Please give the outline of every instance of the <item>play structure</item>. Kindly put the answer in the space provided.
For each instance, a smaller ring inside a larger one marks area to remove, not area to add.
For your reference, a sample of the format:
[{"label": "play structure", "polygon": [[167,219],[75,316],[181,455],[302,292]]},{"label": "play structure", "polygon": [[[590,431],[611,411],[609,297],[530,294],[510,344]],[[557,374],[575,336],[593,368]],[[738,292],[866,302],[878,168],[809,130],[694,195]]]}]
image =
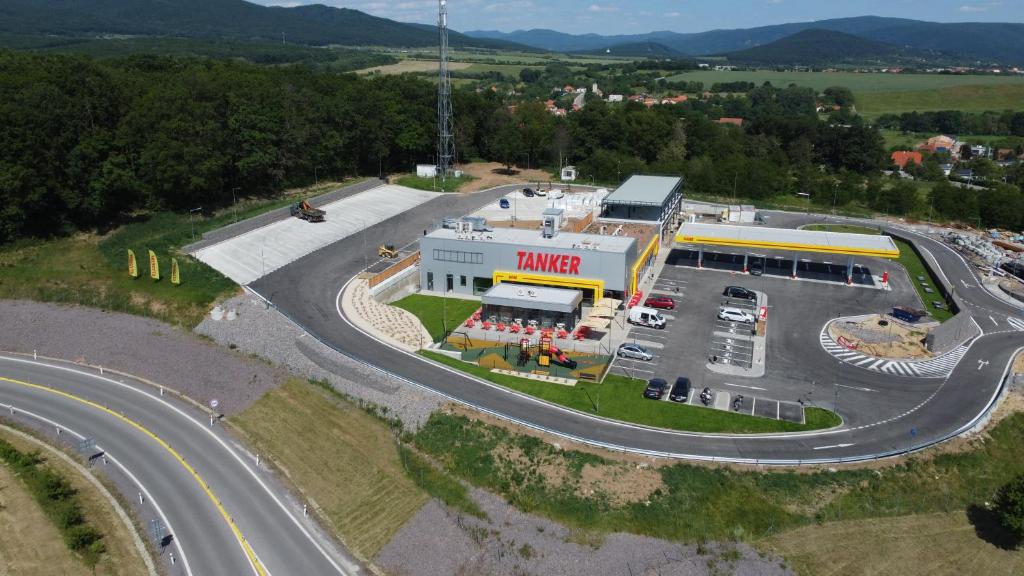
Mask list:
[{"label": "play structure", "polygon": [[[553,344],[550,336],[542,336],[537,347],[537,355],[536,359],[538,366],[545,367],[550,366],[552,363],[574,371],[578,365],[576,361],[568,357],[565,352]],[[533,347],[528,338],[521,338],[519,345],[519,356],[517,364],[521,367],[526,365],[533,356]]]}]

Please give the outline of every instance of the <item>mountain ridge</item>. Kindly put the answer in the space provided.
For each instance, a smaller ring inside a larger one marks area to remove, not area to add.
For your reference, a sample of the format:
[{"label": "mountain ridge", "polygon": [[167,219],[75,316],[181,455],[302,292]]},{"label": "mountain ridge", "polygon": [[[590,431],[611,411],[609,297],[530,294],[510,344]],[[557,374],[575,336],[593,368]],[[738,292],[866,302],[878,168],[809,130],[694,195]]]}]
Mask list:
[{"label": "mountain ridge", "polygon": [[742,29],[721,29],[692,33],[680,33],[663,30],[641,34],[604,36],[592,33],[576,35],[545,29],[519,30],[508,33],[496,31],[466,31],[469,36],[491,39],[513,41],[552,51],[567,52],[599,50],[618,44],[644,42],[657,42],[679,52],[693,56],[707,56],[739,51],[776,41],[808,29],[822,29],[840,32],[871,40],[927,51],[939,51],[977,60],[1024,65],[1024,23],[937,23],[910,19],[873,16],[856,17],[781,24]]},{"label": "mountain ridge", "polygon": [[[240,0],[4,0],[0,5],[0,33],[66,36],[136,35],[253,41],[281,41],[312,46],[339,45],[370,45],[404,47],[432,46],[437,44],[437,32],[414,25],[375,16],[353,9],[331,7],[318,4],[291,7],[263,6]],[[536,50],[526,46],[499,40],[476,39],[451,31],[449,39],[452,46]]]}]

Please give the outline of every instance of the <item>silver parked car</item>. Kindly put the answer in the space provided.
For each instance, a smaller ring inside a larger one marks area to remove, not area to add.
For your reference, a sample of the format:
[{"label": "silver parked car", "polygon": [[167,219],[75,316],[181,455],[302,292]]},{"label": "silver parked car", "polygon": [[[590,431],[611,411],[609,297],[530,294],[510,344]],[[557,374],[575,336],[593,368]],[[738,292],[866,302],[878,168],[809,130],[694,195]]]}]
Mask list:
[{"label": "silver parked car", "polygon": [[653,359],[653,354],[649,352],[646,348],[636,344],[624,343],[618,347],[618,356],[623,357],[649,361]]},{"label": "silver parked car", "polygon": [[722,307],[718,314],[718,318],[727,321],[745,323],[754,323],[755,319],[754,315],[750,313],[734,307]]}]

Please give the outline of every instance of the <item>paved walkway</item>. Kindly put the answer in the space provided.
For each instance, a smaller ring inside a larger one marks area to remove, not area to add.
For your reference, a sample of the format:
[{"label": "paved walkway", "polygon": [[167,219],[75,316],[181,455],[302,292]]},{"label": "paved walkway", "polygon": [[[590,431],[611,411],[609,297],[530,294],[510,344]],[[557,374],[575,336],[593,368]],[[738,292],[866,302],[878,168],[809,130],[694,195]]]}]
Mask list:
[{"label": "paved walkway", "polygon": [[401,308],[380,303],[373,299],[366,280],[354,280],[342,295],[342,308],[347,317],[371,334],[393,345],[409,351],[415,351],[432,344],[432,337],[415,315]]}]

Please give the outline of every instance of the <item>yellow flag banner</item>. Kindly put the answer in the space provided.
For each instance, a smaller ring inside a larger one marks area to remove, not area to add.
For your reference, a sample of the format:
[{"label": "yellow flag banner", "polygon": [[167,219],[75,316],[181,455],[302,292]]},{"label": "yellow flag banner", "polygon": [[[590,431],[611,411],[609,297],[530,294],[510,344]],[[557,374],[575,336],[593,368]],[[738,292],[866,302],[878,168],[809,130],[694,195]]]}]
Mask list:
[{"label": "yellow flag banner", "polygon": [[136,257],[134,251],[130,249],[127,250],[128,256],[128,272],[131,277],[136,278],[140,275],[139,274]]},{"label": "yellow flag banner", "polygon": [[156,254],[151,250],[148,251],[149,259],[150,277],[155,280],[160,280],[160,274],[158,260]]},{"label": "yellow flag banner", "polygon": [[171,258],[171,283],[175,285],[179,285],[181,280],[180,279],[180,271],[178,262],[176,258]]}]

